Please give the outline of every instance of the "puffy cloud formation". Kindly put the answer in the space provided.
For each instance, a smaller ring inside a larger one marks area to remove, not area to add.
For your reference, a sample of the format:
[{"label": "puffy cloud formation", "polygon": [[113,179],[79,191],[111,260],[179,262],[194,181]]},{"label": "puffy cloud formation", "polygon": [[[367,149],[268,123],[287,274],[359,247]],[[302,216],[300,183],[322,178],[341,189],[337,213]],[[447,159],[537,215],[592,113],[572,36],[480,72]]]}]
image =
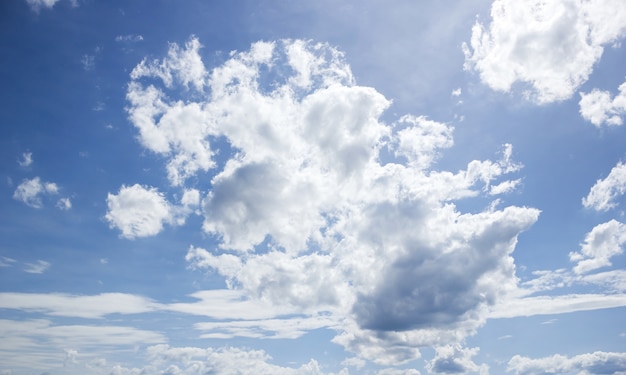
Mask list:
[{"label": "puffy cloud formation", "polygon": [[529,97],[539,103],[548,103],[570,98],[580,85],[587,81],[595,63],[600,59],[605,45],[615,42],[626,34],[626,10],[621,0],[592,0],[586,1],[570,0],[540,1],[494,0],[491,9],[491,21],[488,26],[477,20],[473,28],[470,46],[463,44],[466,62],[465,68],[477,71],[482,81],[495,90],[509,92],[514,82],[523,82],[533,87]]},{"label": "puffy cloud formation", "polygon": [[39,208],[43,207],[42,196],[49,195],[57,195],[59,190],[57,184],[50,182],[42,182],[39,177],[35,177],[29,180],[24,180],[16,189],[13,195],[13,199],[21,201],[27,205],[34,208]]},{"label": "puffy cloud formation", "polygon": [[436,354],[434,358],[427,363],[426,367],[428,371],[432,373],[455,374],[477,373],[481,375],[489,374],[489,368],[486,364],[478,365],[472,361],[472,357],[478,353],[479,349],[477,348],[464,348],[457,344],[458,345],[447,345],[442,347],[436,348]]},{"label": "puffy cloud formation", "polygon": [[[518,172],[522,166],[512,160],[512,145],[505,145],[498,160],[471,160],[465,169],[454,172],[433,169],[440,151],[453,145],[451,126],[421,116],[407,115],[388,125],[380,117],[391,102],[373,88],[357,86],[342,53],[326,44],[294,40],[254,43],[247,52],[232,52],[228,60],[208,73],[202,64],[199,41],[193,37],[182,47],[172,43],[165,59],[141,63],[133,71],[127,93],[130,120],[137,129],[142,146],[163,156],[171,186],[185,188],[193,180],[210,179],[210,189],[202,193],[203,230],[218,241],[218,248],[206,249],[192,246],[186,256],[192,268],[213,270],[225,278],[229,288],[240,291],[252,301],[259,301],[301,316],[304,327],[332,327],[340,333],[332,340],[363,358],[385,365],[403,363],[419,357],[419,347],[459,342],[483,324],[490,307],[518,286],[512,254],[519,234],[538,220],[538,209],[511,206],[498,209],[496,203],[479,212],[463,213],[454,205],[456,200],[473,197],[485,198],[512,190],[519,179],[509,180],[507,175]],[[160,193],[136,185],[133,191],[149,197],[150,209],[140,209],[133,220],[108,219],[129,237],[156,234],[164,223],[171,221],[171,211]],[[280,323],[251,321],[202,325],[209,337],[238,334],[252,338],[271,330],[278,336],[288,334],[276,328]],[[128,188],[124,187],[117,196],[109,195],[110,214],[113,206]],[[183,200],[200,201],[199,190]]]},{"label": "puffy cloud formation", "polygon": [[596,226],[586,236],[581,248],[580,252],[572,252],[569,254],[570,260],[578,262],[574,268],[574,272],[579,273],[585,273],[595,269],[611,265],[610,258],[623,252],[622,246],[626,241],[626,225],[615,220],[610,221]]},{"label": "puffy cloud formation", "polygon": [[508,371],[513,372],[518,375],[542,374],[546,373],[553,374],[567,374],[571,373],[592,374],[622,374],[626,372],[626,353],[612,352],[603,352],[599,351],[597,352],[578,355],[570,358],[562,355],[556,355],[549,357],[534,359],[517,355],[512,358],[508,363]]},{"label": "puffy cloud formation", "polygon": [[164,223],[173,223],[173,217],[170,205],[165,198],[162,193],[158,192],[156,188],[149,188],[136,184],[132,186],[122,186],[117,195],[109,193],[107,199],[108,211],[105,217],[109,222],[111,227],[117,228],[122,231],[122,236],[128,238],[143,237],[156,234],[162,230]]},{"label": "puffy cloud formation", "polygon": [[608,176],[604,179],[598,180],[590,190],[589,194],[582,201],[583,206],[587,208],[592,208],[598,211],[608,211],[616,206],[615,200],[626,192],[626,164],[619,162],[610,172]]},{"label": "puffy cloud formation", "polygon": [[626,112],[626,81],[619,86],[619,93],[612,99],[610,92],[595,89],[588,93],[580,93],[581,98],[579,103],[581,116],[596,126],[600,127],[604,124],[611,126],[617,126],[623,123],[622,117]]}]

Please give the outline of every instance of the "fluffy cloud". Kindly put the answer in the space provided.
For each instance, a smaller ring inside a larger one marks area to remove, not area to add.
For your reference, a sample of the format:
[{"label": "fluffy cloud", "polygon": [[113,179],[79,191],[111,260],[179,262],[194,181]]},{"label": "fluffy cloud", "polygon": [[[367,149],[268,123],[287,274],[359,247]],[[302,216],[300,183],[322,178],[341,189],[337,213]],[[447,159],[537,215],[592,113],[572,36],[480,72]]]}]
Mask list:
[{"label": "fluffy cloud", "polygon": [[55,183],[49,182],[42,182],[39,177],[35,177],[29,180],[24,180],[16,189],[13,195],[13,199],[21,201],[27,205],[34,208],[39,208],[43,207],[42,196],[57,195],[59,188]]},{"label": "fluffy cloud", "polygon": [[592,71],[594,65],[601,57],[605,45],[612,43],[623,37],[626,31],[626,9],[622,5],[621,0],[592,0],[588,1],[564,0],[546,2],[537,0],[526,1],[508,0],[494,0],[491,9],[491,23],[486,26],[478,20],[473,28],[470,46],[463,44],[466,61],[465,68],[478,71],[482,81],[495,90],[509,92],[514,82],[523,82],[532,86],[531,98],[540,103],[547,103],[568,99],[588,78]]},{"label": "fluffy cloud", "polygon": [[478,352],[479,348],[464,348],[457,344],[458,345],[447,345],[442,347],[436,348],[436,354],[434,358],[427,363],[426,367],[430,373],[456,374],[477,373],[483,375],[489,374],[489,368],[486,364],[480,365],[475,364],[472,359]]},{"label": "fluffy cloud", "polygon": [[612,352],[601,352],[597,352],[578,355],[570,358],[562,355],[554,355],[549,357],[534,359],[517,355],[512,358],[508,363],[508,371],[513,372],[518,375],[526,375],[543,373],[558,374],[566,374],[575,372],[583,374],[622,374],[626,372],[626,353]]},{"label": "fluffy cloud", "polygon": [[620,162],[614,167],[605,179],[599,179],[596,183],[590,190],[589,194],[582,201],[583,206],[587,208],[592,208],[598,211],[607,211],[617,205],[614,201],[626,192],[626,164]]},{"label": "fluffy cloud", "polygon": [[[208,337],[295,337],[308,328],[331,327],[339,332],[333,341],[362,357],[386,365],[407,362],[420,356],[419,347],[459,342],[485,322],[489,307],[517,287],[512,254],[519,234],[536,222],[540,211],[526,207],[496,208],[496,202],[481,212],[461,213],[453,202],[457,199],[480,196],[485,198],[513,190],[520,180],[506,178],[522,168],[512,160],[512,145],[505,145],[498,160],[472,160],[458,173],[432,170],[440,152],[453,145],[451,126],[421,116],[407,115],[388,125],[380,117],[391,102],[373,88],[357,86],[343,54],[326,44],[290,40],[254,43],[248,52],[232,52],[229,60],[207,73],[201,64],[198,39],[193,38],[182,47],[172,44],[166,59],[141,62],[133,72],[128,88],[129,116],[144,147],[163,156],[171,184],[188,190],[184,202],[199,202],[200,193],[186,186],[191,177],[212,179],[201,205],[204,231],[218,239],[218,249],[190,248],[186,257],[192,268],[213,270],[225,278],[230,289],[243,293],[245,303],[274,305],[273,313],[294,314],[295,320],[272,319],[198,324]],[[166,208],[151,227],[154,235],[170,217]],[[204,294],[198,304],[180,304],[173,308],[190,311],[208,303]],[[163,196],[152,189],[149,195],[167,208]],[[159,88],[153,78],[163,81]],[[288,329],[298,324],[304,329]],[[183,95],[181,101],[169,98]],[[217,155],[227,158],[218,163]]]},{"label": "fluffy cloud", "polygon": [[610,93],[606,91],[602,91],[595,89],[588,93],[580,93],[581,97],[579,104],[581,116],[599,128],[604,124],[611,126],[622,125],[623,121],[621,117],[626,113],[626,82],[619,86],[619,94],[612,98]]},{"label": "fluffy cloud", "polygon": [[587,234],[579,252],[571,252],[569,255],[571,261],[576,261],[577,265],[573,268],[576,273],[585,273],[603,267],[611,265],[610,258],[623,252],[622,246],[626,241],[626,225],[615,220],[610,221],[596,226]]},{"label": "fluffy cloud", "polygon": [[[111,227],[119,229],[123,237],[131,239],[138,237],[145,237],[158,234],[163,228],[163,224],[178,225],[184,224],[185,216],[189,213],[188,204],[181,207],[175,206],[168,202],[163,194],[155,188],[137,184],[130,186],[122,186],[117,194],[108,194],[107,200],[108,210],[105,217]],[[185,201],[189,203],[189,195]]]}]

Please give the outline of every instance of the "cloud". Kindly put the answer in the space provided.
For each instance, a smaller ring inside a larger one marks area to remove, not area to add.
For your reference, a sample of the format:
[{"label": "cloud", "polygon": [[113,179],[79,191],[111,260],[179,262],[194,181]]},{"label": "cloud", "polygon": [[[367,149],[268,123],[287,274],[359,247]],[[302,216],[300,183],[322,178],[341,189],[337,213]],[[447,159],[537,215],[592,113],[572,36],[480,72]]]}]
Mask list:
[{"label": "cloud", "polygon": [[22,159],[20,160],[18,160],[18,164],[22,167],[27,167],[31,165],[32,165],[33,161],[32,154],[31,152],[27,152],[22,154]]},{"label": "cloud", "polygon": [[107,202],[108,209],[105,218],[109,223],[110,227],[120,229],[122,237],[133,239],[137,237],[144,237],[156,235],[162,230],[164,224],[175,225],[179,223],[176,219],[176,208],[169,203],[161,192],[154,188],[137,184],[130,186],[122,186],[117,194],[108,193]]},{"label": "cloud", "polygon": [[586,236],[581,248],[580,252],[571,252],[569,255],[570,261],[574,261],[578,262],[574,269],[577,274],[584,273],[603,267],[611,265],[610,258],[623,252],[622,246],[626,241],[626,225],[615,220],[614,220],[595,226]]},{"label": "cloud", "polygon": [[55,183],[47,182],[42,182],[39,177],[35,177],[32,179],[23,181],[16,189],[13,195],[13,199],[20,201],[33,208],[39,208],[43,207],[42,199],[42,195],[53,195],[58,194],[59,187]]},{"label": "cloud", "polygon": [[126,35],[119,35],[115,37],[115,41],[118,42],[139,42],[144,40],[143,36],[139,34],[128,34]]},{"label": "cloud", "polygon": [[54,316],[89,318],[101,318],[111,314],[136,314],[158,310],[160,305],[141,296],[119,293],[106,293],[88,296],[54,293],[45,294],[41,293],[0,293],[0,308],[21,310],[29,312],[36,312]]},{"label": "cloud", "polygon": [[17,261],[14,259],[7,257],[1,256],[0,259],[0,267],[12,267]]},{"label": "cloud", "polygon": [[480,373],[479,374],[484,375],[489,374],[489,368],[486,364],[478,365],[473,362],[472,358],[479,352],[479,348],[464,348],[457,344],[458,345],[448,345],[436,348],[436,353],[434,358],[426,364],[426,368],[430,373],[453,374]]},{"label": "cloud", "polygon": [[591,189],[588,195],[582,201],[583,206],[587,208],[592,208],[598,211],[607,211],[613,208],[617,205],[614,201],[626,192],[626,164],[619,162],[611,171],[605,179],[599,179]]},{"label": "cloud", "polygon": [[626,294],[620,293],[618,294],[570,294],[559,296],[542,296],[518,298],[514,298],[507,300],[503,300],[492,308],[488,318],[494,319],[541,315],[553,315],[581,311],[588,311],[626,306]]},{"label": "cloud", "polygon": [[604,124],[611,126],[617,126],[623,123],[622,117],[626,112],[626,81],[619,86],[619,93],[613,99],[608,91],[602,91],[595,89],[588,93],[580,93],[581,98],[579,102],[580,112],[583,118],[589,121],[597,127],[600,127]]},{"label": "cloud", "polygon": [[66,211],[70,209],[71,209],[72,205],[70,199],[66,197],[58,200],[56,206],[58,208],[61,210]]},{"label": "cloud", "polygon": [[40,260],[39,260],[35,263],[25,263],[25,266],[24,271],[28,273],[37,274],[41,274],[45,272],[50,266],[50,263],[46,261]]},{"label": "cloud", "polygon": [[620,0],[594,0],[586,1],[562,0],[546,2],[536,1],[494,0],[491,9],[491,20],[488,26],[479,21],[473,26],[470,45],[464,44],[465,68],[479,72],[482,81],[494,90],[509,92],[515,82],[523,82],[532,87],[529,95],[532,100],[542,104],[568,99],[588,78],[592,71],[594,65],[602,56],[604,46],[615,42],[626,34],[626,10],[622,5]]},{"label": "cloud", "polygon": [[[380,118],[391,102],[373,88],[358,86],[342,53],[328,44],[294,40],[254,43],[248,52],[232,52],[228,60],[208,73],[202,64],[199,41],[193,36],[182,48],[172,43],[165,59],[141,62],[133,71],[127,93],[129,119],[137,129],[142,146],[163,156],[171,186],[183,188],[182,206],[201,201],[189,181],[210,181],[210,188],[203,196],[199,209],[203,217],[202,229],[219,243],[213,250],[190,246],[186,259],[192,268],[219,273],[242,300],[235,303],[237,314],[256,303],[272,306],[265,317],[198,325],[210,337],[260,337],[295,336],[308,329],[331,327],[339,332],[333,341],[362,358],[384,365],[403,363],[420,357],[419,347],[460,342],[484,323],[491,306],[517,286],[512,255],[519,235],[538,219],[538,209],[512,206],[496,210],[496,203],[481,212],[461,213],[453,202],[461,198],[487,197],[512,190],[519,179],[508,180],[508,175],[521,171],[522,165],[513,161],[511,144],[504,145],[497,160],[471,160],[463,170],[452,172],[434,169],[441,151],[453,146],[451,126],[416,114],[402,116],[388,124]],[[168,309],[222,314],[209,300],[222,297],[205,292],[196,296],[201,301],[168,305]],[[171,216],[165,213],[157,218],[146,233],[156,234]],[[150,195],[163,203],[165,198],[153,189]],[[278,315],[289,313],[295,319],[283,321]],[[305,329],[287,329],[298,321]],[[213,159],[215,154],[224,158],[219,164]]]},{"label": "cloud", "polygon": [[517,355],[511,358],[508,364],[507,371],[514,372],[518,375],[537,374],[541,373],[562,374],[577,372],[588,374],[621,374],[626,372],[626,353],[597,351],[597,352],[582,354],[571,357],[556,354],[550,357],[534,359]]},{"label": "cloud", "polygon": [[40,9],[45,8],[51,9],[59,0],[26,0],[27,3],[33,11],[38,12]]}]

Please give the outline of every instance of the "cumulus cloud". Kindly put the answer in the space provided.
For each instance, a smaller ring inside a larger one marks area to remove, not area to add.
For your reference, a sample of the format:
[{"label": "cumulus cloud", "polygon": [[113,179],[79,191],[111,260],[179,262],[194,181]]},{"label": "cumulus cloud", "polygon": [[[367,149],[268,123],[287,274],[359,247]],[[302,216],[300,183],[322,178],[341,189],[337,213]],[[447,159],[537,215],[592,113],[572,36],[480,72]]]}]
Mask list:
[{"label": "cumulus cloud", "polygon": [[578,373],[591,374],[621,374],[626,372],[626,353],[614,352],[603,352],[602,351],[577,355],[573,357],[569,357],[557,354],[549,357],[534,359],[518,355],[512,357],[508,364],[507,370],[518,375],[543,374],[543,373],[558,374]]},{"label": "cumulus cloud", "polygon": [[595,226],[586,236],[579,252],[571,252],[569,255],[571,261],[576,261],[577,263],[573,270],[577,273],[585,273],[603,267],[611,265],[610,259],[614,256],[623,253],[623,245],[626,241],[626,225],[615,220],[614,220]]},{"label": "cumulus cloud", "polygon": [[568,99],[588,78],[592,71],[594,64],[602,57],[604,45],[614,43],[626,34],[626,10],[620,0],[594,0],[586,1],[564,0],[546,2],[538,1],[494,0],[491,9],[491,20],[488,26],[478,20],[473,28],[470,45],[464,44],[465,68],[479,72],[482,81],[494,90],[509,92],[514,83],[523,82],[532,87],[530,94],[531,99],[539,103],[547,103]]},{"label": "cumulus cloud", "polygon": [[436,353],[434,358],[426,364],[426,368],[430,373],[449,374],[457,374],[478,373],[482,375],[489,374],[489,368],[486,364],[478,365],[471,360],[478,352],[480,348],[464,348],[457,344],[455,345],[448,345],[436,348]]},{"label": "cumulus cloud", "polygon": [[616,206],[615,200],[621,196],[626,192],[626,164],[619,162],[610,172],[608,176],[604,179],[599,179],[591,189],[588,195],[582,201],[583,206],[587,208],[592,208],[598,211],[608,211]]},{"label": "cumulus cloud", "polygon": [[619,86],[619,93],[612,99],[610,92],[595,89],[588,93],[580,93],[581,98],[579,103],[581,116],[599,128],[604,124],[611,126],[617,126],[623,123],[622,117],[626,112],[626,81]]},{"label": "cumulus cloud", "polygon": [[58,208],[61,210],[66,211],[70,209],[71,209],[72,205],[70,199],[66,197],[58,200],[56,206]]},{"label": "cumulus cloud", "polygon": [[14,192],[13,197],[16,200],[21,201],[27,205],[34,208],[39,208],[43,207],[42,196],[57,195],[59,190],[57,184],[50,182],[42,182],[39,177],[33,177],[35,178],[25,180],[19,185]]},{"label": "cumulus cloud", "polygon": [[[406,115],[388,124],[380,118],[391,102],[373,88],[358,86],[342,53],[327,44],[295,40],[254,43],[248,52],[232,52],[228,60],[208,73],[202,64],[199,41],[193,37],[182,47],[172,43],[165,59],[141,62],[133,71],[127,93],[129,118],[138,132],[142,146],[163,156],[171,185],[184,189],[181,205],[190,208],[200,201],[200,193],[187,186],[189,179],[210,178],[210,189],[204,194],[199,207],[204,218],[203,230],[218,241],[218,248],[189,247],[187,258],[192,268],[209,270],[223,276],[229,288],[245,295],[244,301],[258,301],[298,317],[303,327],[331,327],[339,332],[333,341],[362,357],[386,365],[403,363],[420,357],[419,347],[459,342],[485,322],[489,307],[517,286],[512,255],[519,235],[538,219],[538,209],[511,206],[496,210],[496,203],[481,212],[461,213],[453,202],[461,198],[486,197],[512,191],[520,180],[507,177],[523,168],[512,159],[512,145],[505,144],[497,160],[472,160],[459,172],[434,170],[440,153],[453,145],[452,126],[422,116]],[[271,337],[297,334],[301,332],[279,330],[280,320],[241,322],[224,322],[199,325],[210,337],[238,335]],[[161,216],[144,221],[154,223],[144,232],[154,234],[171,219],[167,208]],[[149,195],[166,207],[163,196],[153,189]],[[195,305],[177,305],[181,309],[194,309],[204,303],[206,295]],[[216,163],[214,155],[224,155],[225,162]]]},{"label": "cumulus cloud", "polygon": [[105,217],[111,228],[116,228],[120,230],[122,237],[133,239],[137,237],[144,237],[156,235],[162,230],[164,224],[176,225],[184,223],[184,219],[177,218],[177,208],[168,202],[163,194],[155,188],[137,184],[130,186],[122,186],[117,194],[113,194],[109,193],[107,199],[108,210]]}]

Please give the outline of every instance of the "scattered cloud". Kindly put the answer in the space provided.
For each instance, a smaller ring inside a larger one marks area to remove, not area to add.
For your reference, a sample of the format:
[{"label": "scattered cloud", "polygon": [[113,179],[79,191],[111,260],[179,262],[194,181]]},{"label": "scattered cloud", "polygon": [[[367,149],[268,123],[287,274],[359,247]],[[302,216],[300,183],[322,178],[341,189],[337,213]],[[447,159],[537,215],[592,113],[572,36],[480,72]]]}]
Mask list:
[{"label": "scattered cloud", "polygon": [[43,207],[42,196],[58,194],[59,187],[54,183],[50,182],[42,182],[39,177],[35,177],[29,180],[24,180],[16,189],[13,195],[13,199],[20,201],[33,208],[39,208]]},{"label": "scattered cloud", "polygon": [[604,46],[615,42],[626,34],[626,9],[621,4],[621,0],[593,0],[581,2],[569,0],[562,0],[546,2],[536,1],[494,0],[491,9],[491,22],[487,25],[478,20],[472,30],[471,43],[463,45],[466,69],[478,71],[482,81],[494,90],[509,92],[515,82],[523,82],[532,87],[529,95],[532,100],[542,104],[569,99],[574,93],[588,78],[592,71],[594,65],[602,56]]},{"label": "scattered cloud", "polygon": [[626,241],[626,225],[615,220],[610,221],[596,226],[587,234],[579,252],[571,252],[569,255],[570,261],[576,261],[577,265],[572,269],[578,274],[585,273],[603,267],[611,265],[610,258],[616,255],[623,253],[623,245]]},{"label": "scattered cloud", "polygon": [[17,261],[14,259],[7,257],[1,256],[0,259],[0,267],[12,267]]},{"label": "scattered cloud", "polygon": [[30,152],[26,152],[22,154],[22,159],[20,160],[18,160],[18,164],[22,167],[29,167],[33,162],[32,153]]},{"label": "scattered cloud", "polygon": [[26,2],[30,7],[33,11],[38,12],[43,8],[47,8],[49,9],[53,7],[59,0],[26,0]]},{"label": "scattered cloud", "polygon": [[580,113],[584,119],[588,120],[597,127],[600,127],[604,124],[611,126],[623,125],[622,115],[626,114],[626,81],[619,86],[619,93],[612,99],[610,92],[595,89],[588,93],[580,93],[581,98],[579,103],[580,109]]},{"label": "scattered cloud", "polygon": [[122,237],[130,239],[141,237],[153,236],[160,232],[165,224],[175,225],[179,223],[176,219],[176,208],[167,201],[164,195],[155,188],[136,184],[131,186],[122,186],[117,194],[108,193],[107,202],[108,208],[105,218],[109,223],[110,227],[120,229]]},{"label": "scattered cloud", "polygon": [[84,54],[81,59],[81,63],[83,67],[84,70],[89,71],[93,70],[95,66],[95,57],[96,56],[92,55]]},{"label": "scattered cloud", "polygon": [[478,373],[476,374],[485,375],[489,374],[489,367],[485,364],[478,365],[471,359],[479,352],[479,348],[464,348],[457,344],[458,345],[448,345],[436,348],[436,353],[434,358],[426,364],[426,368],[430,373],[457,374]]},{"label": "scattered cloud", "polygon": [[626,372],[626,353],[612,352],[599,352],[583,354],[571,357],[556,354],[550,357],[534,359],[517,355],[509,360],[507,370],[518,375],[525,375],[549,373],[554,374],[580,373],[589,374],[620,374]]},{"label": "scattered cloud", "polygon": [[582,201],[583,206],[587,208],[592,208],[598,211],[608,211],[616,206],[615,199],[623,195],[626,190],[626,164],[619,162],[610,172],[606,178],[597,180],[596,184],[591,188],[589,194]]},{"label": "scattered cloud", "polygon": [[128,34],[126,35],[119,35],[115,37],[115,41],[118,42],[139,42],[144,40],[143,36],[139,34]]},{"label": "scattered cloud", "polygon": [[461,88],[457,88],[453,90],[451,94],[453,97],[457,97],[461,96],[462,92],[462,89]]},{"label": "scattered cloud", "polygon": [[45,272],[50,266],[50,263],[46,261],[40,260],[38,260],[34,263],[25,263],[25,266],[24,271],[28,273],[37,274],[41,274]]},{"label": "scattered cloud", "polygon": [[70,199],[66,197],[58,200],[56,206],[58,208],[61,210],[66,211],[70,209],[71,209],[72,205]]}]

